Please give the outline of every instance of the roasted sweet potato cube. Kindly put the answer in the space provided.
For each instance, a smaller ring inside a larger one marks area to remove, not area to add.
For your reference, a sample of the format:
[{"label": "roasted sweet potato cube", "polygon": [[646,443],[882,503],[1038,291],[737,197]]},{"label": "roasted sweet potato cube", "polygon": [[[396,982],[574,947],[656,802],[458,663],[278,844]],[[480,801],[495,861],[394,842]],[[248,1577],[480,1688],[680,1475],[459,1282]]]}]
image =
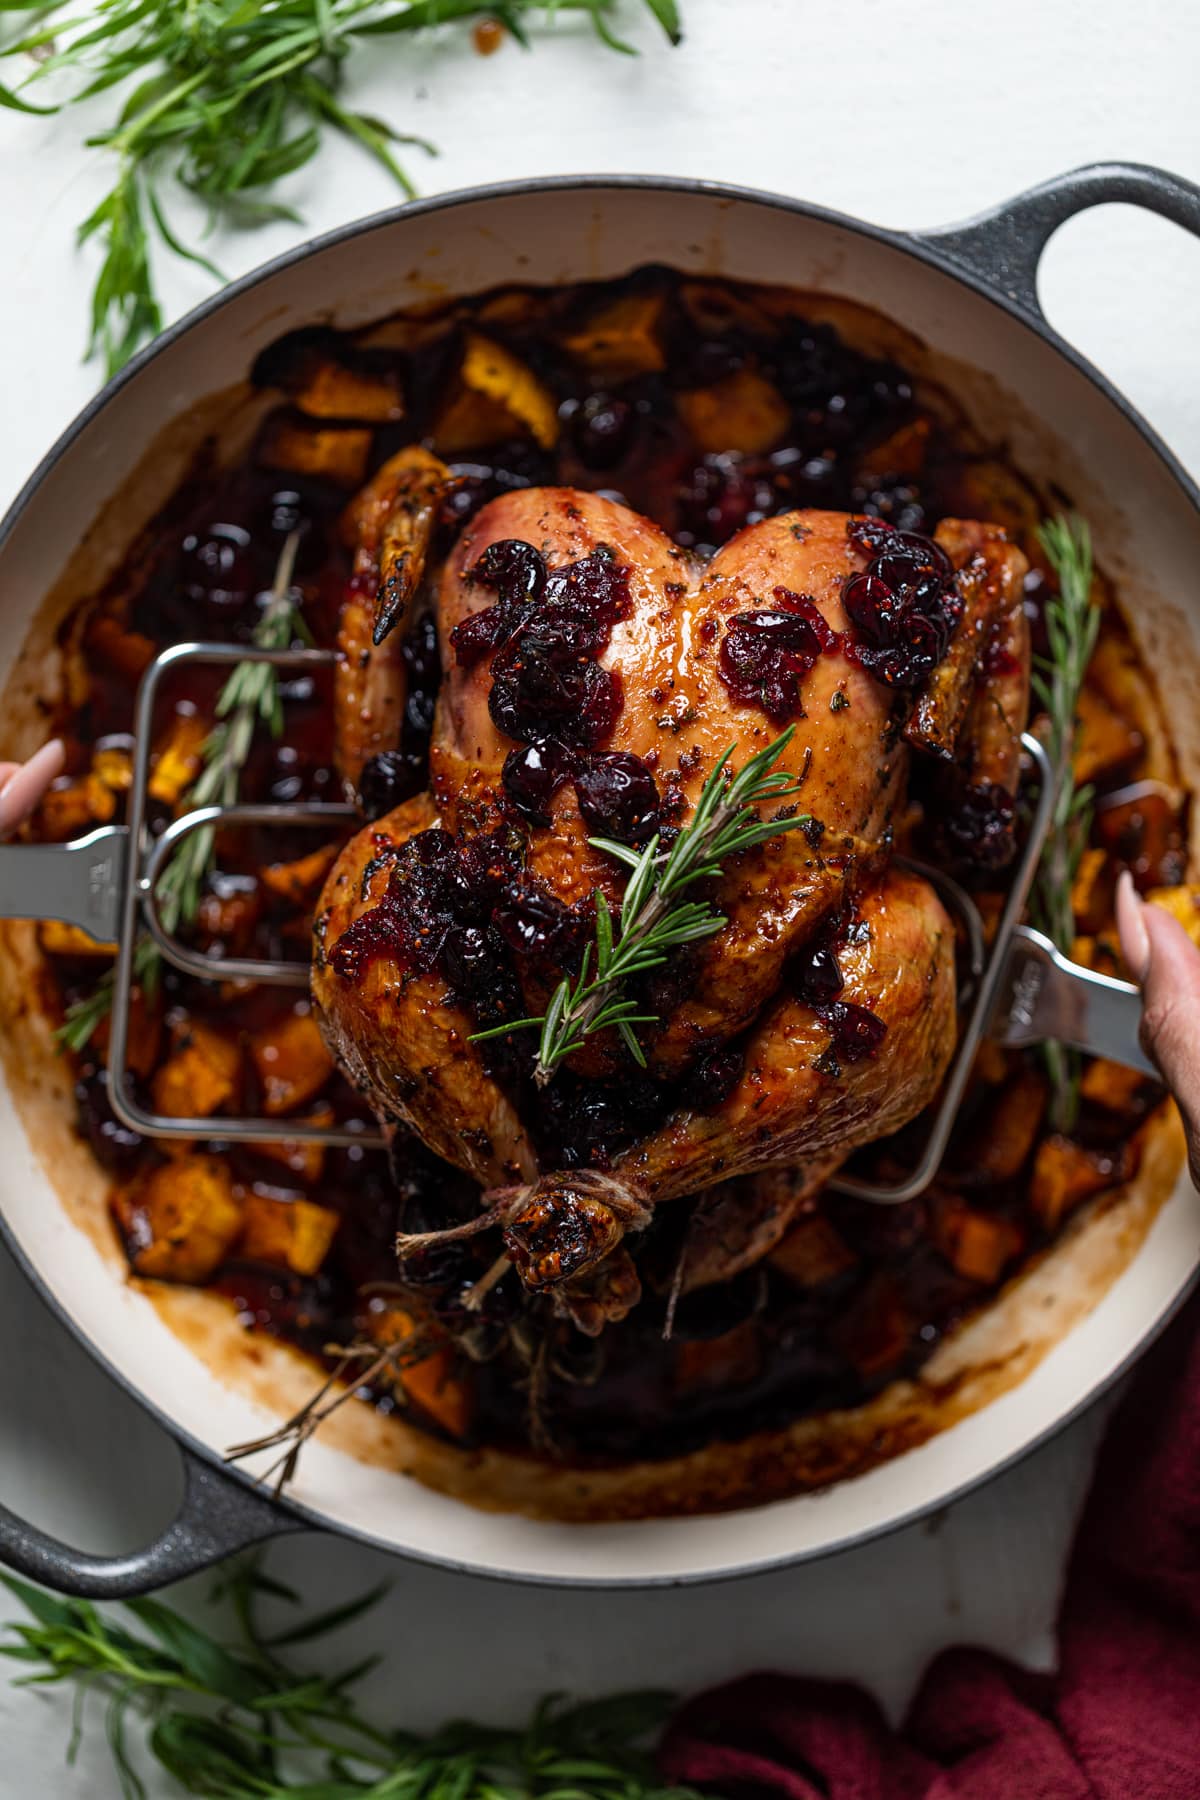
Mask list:
[{"label": "roasted sweet potato cube", "polygon": [[1101,633],[1088,668],[1087,679],[1088,689],[1102,698],[1142,740],[1143,750],[1140,772],[1145,778],[1171,784],[1178,780],[1177,762],[1158,696],[1131,643],[1121,634],[1106,630]]},{"label": "roasted sweet potato cube", "polygon": [[994,1284],[1023,1247],[1023,1235],[1019,1226],[1009,1218],[972,1207],[959,1195],[945,1194],[937,1197],[931,1210],[932,1234],[938,1249],[959,1275],[969,1280],[986,1285]]},{"label": "roasted sweet potato cube", "polygon": [[113,1205],[132,1267],[139,1275],[188,1284],[206,1282],[230,1253],[242,1230],[243,1207],[227,1165],[217,1157],[186,1155],[156,1168],[117,1195]]},{"label": "roasted sweet potato cube", "polygon": [[789,428],[789,409],[774,386],[764,376],[746,368],[732,373],[713,386],[681,392],[677,397],[677,409],[701,452],[712,453],[731,451],[755,454],[775,448]]},{"label": "roasted sweet potato cube", "polygon": [[1162,887],[1151,889],[1146,896],[1149,901],[1171,913],[1186,930],[1194,943],[1200,946],[1200,885],[1183,884],[1170,887]]},{"label": "roasted sweet potato cube", "polygon": [[1085,1148],[1064,1136],[1055,1134],[1046,1138],[1039,1147],[1033,1168],[1029,1198],[1035,1216],[1046,1231],[1054,1232],[1068,1214],[1089,1198],[1128,1179],[1134,1167],[1133,1146],[1127,1144],[1115,1149],[1094,1150]]},{"label": "roasted sweet potato cube", "polygon": [[178,1029],[173,1055],[156,1071],[151,1087],[155,1109],[173,1118],[209,1117],[228,1104],[237,1093],[241,1066],[241,1053],[238,1045],[209,1025],[193,1020]]},{"label": "roasted sweet potato cube", "polygon": [[110,668],[134,683],[138,681],[155,654],[155,645],[150,638],[125,626],[113,614],[101,613],[88,622],[86,639],[89,650]]},{"label": "roasted sweet potato cube", "polygon": [[791,1282],[802,1288],[815,1288],[833,1280],[856,1266],[858,1257],[823,1213],[815,1212],[801,1218],[769,1255],[768,1261]]},{"label": "roasted sweet potato cube", "polygon": [[1112,922],[1115,880],[1107,853],[1101,847],[1089,847],[1081,856],[1071,891],[1071,905],[1077,928],[1082,932],[1097,932]]},{"label": "roasted sweet potato cube", "polygon": [[573,359],[583,364],[594,379],[603,382],[619,381],[662,370],[666,361],[661,339],[665,302],[662,293],[626,294],[601,306],[562,338],[562,346]]},{"label": "roasted sweet potato cube", "polygon": [[308,904],[323,881],[338,852],[337,844],[327,844],[292,862],[265,865],[260,872],[261,884],[274,896],[292,905],[301,906]]},{"label": "roasted sweet potato cube", "polygon": [[149,796],[168,806],[174,806],[197,778],[203,763],[203,748],[210,734],[210,724],[193,710],[175,712],[165,734],[154,751],[148,785]]},{"label": "roasted sweet potato cube", "polygon": [[[317,1183],[323,1171],[326,1155],[326,1146],[319,1142],[295,1139],[282,1139],[256,1145],[256,1153],[279,1163],[308,1184]],[[330,1127],[334,1122],[334,1110],[325,1102],[304,1115],[304,1123]]]},{"label": "roasted sweet potato cube", "polygon": [[[457,1372],[454,1351],[447,1346],[433,1351],[429,1356],[400,1369],[397,1378],[405,1396],[452,1437],[460,1439],[466,1436],[471,1423],[473,1395],[469,1380]],[[381,1345],[403,1345],[419,1336],[420,1326],[406,1310],[397,1306],[373,1306],[367,1320],[367,1331]]]},{"label": "roasted sweet potato cube", "polygon": [[502,346],[476,332],[467,333],[463,357],[447,401],[434,425],[433,440],[438,453],[461,451],[526,433],[546,449],[553,447],[558,435],[557,407],[552,393],[523,362]]},{"label": "roasted sweet potato cube", "polygon": [[888,1273],[880,1271],[867,1281],[848,1308],[835,1322],[832,1333],[836,1346],[864,1379],[875,1379],[898,1368],[910,1350],[914,1326],[897,1283]]},{"label": "roasted sweet potato cube", "polygon": [[261,916],[262,906],[257,879],[249,876],[240,876],[234,879],[224,879],[201,895],[196,918],[202,943],[206,949],[214,943],[220,943],[229,954],[244,955],[251,947],[255,929]]},{"label": "roasted sweet potato cube", "polygon": [[102,742],[94,751],[92,761],[92,774],[114,793],[126,792],[133,784],[133,760],[131,750],[120,743]]},{"label": "roasted sweet potato cube", "polygon": [[264,1112],[270,1116],[286,1114],[314,1098],[332,1074],[333,1064],[311,1011],[292,1011],[266,1030],[256,1033],[250,1040],[250,1054],[262,1086]]},{"label": "roasted sweet potato cube", "polygon": [[745,1386],[757,1377],[762,1363],[762,1343],[754,1322],[748,1320],[717,1338],[677,1343],[675,1350],[672,1381],[673,1390],[680,1395]]},{"label": "roasted sweet potato cube", "polygon": [[257,461],[264,468],[325,480],[339,487],[358,488],[366,478],[373,437],[371,429],[355,427],[315,429],[293,414],[282,412],[273,415],[266,423],[257,451]]},{"label": "roasted sweet potato cube", "polygon": [[1071,959],[1085,967],[1107,975],[1128,979],[1130,973],[1125,967],[1115,933],[1080,934],[1072,941]]},{"label": "roasted sweet potato cube", "polygon": [[1077,709],[1073,764],[1075,782],[1080,785],[1117,772],[1135,761],[1144,746],[1141,736],[1125,717],[1113,709],[1099,692],[1085,685],[1080,694]]},{"label": "roasted sweet potato cube", "polygon": [[405,415],[399,370],[384,365],[344,363],[328,357],[313,356],[301,372],[291,393],[294,405],[307,416],[323,419],[335,419],[376,424],[397,421]]},{"label": "roasted sweet potato cube", "polygon": [[861,467],[863,476],[916,476],[923,470],[927,456],[932,425],[928,417],[921,416],[907,423],[865,453]]},{"label": "roasted sweet potato cube", "polygon": [[93,939],[79,927],[55,920],[46,920],[38,926],[38,935],[41,948],[50,955],[111,960],[116,956],[118,945],[114,942],[99,942]]},{"label": "roasted sweet potato cube", "polygon": [[1153,1080],[1140,1071],[1106,1059],[1095,1059],[1084,1071],[1080,1084],[1080,1096],[1088,1102],[1125,1117],[1137,1117],[1145,1111],[1147,1102],[1161,1091]]},{"label": "roasted sweet potato cube", "polygon": [[65,841],[89,831],[95,825],[109,822],[116,812],[117,800],[113,791],[90,770],[85,776],[74,780],[61,779],[53,784],[42,800],[39,811],[40,836],[56,841]]},{"label": "roasted sweet potato cube", "polygon": [[[148,1000],[143,989],[135,985],[132,991],[129,1010],[126,1049],[126,1063],[128,1068],[141,1078],[148,1079],[157,1066],[162,1045],[163,1021],[161,999]],[[97,1028],[93,1041],[107,1063],[111,1021],[107,1016]]]},{"label": "roasted sweet potato cube", "polygon": [[969,1163],[962,1178],[969,1173],[971,1184],[991,1184],[1010,1180],[1018,1174],[1031,1152],[1040,1129],[1047,1098],[1047,1082],[1035,1069],[1023,1069],[1005,1085],[971,1129],[969,1143]]},{"label": "roasted sweet potato cube", "polygon": [[340,1216],[331,1209],[303,1199],[289,1200],[265,1196],[252,1191],[246,1196],[243,1207],[244,1228],[239,1253],[250,1260],[286,1268],[301,1276],[314,1276],[321,1268],[340,1223]]}]

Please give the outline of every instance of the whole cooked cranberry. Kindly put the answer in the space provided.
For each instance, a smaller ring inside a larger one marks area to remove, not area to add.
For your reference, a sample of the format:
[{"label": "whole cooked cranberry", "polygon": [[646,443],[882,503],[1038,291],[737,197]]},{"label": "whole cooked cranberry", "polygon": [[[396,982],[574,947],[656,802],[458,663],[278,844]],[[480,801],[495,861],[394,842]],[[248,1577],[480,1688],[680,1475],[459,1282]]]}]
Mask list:
[{"label": "whole cooked cranberry", "polygon": [[644,761],[631,753],[619,751],[589,756],[573,780],[582,819],[592,832],[630,844],[642,844],[651,837],[660,824],[660,795],[652,772]]},{"label": "whole cooked cranberry", "polygon": [[833,1049],[840,1062],[851,1063],[873,1056],[881,1045],[887,1030],[885,1021],[868,1009],[851,1002],[836,1000],[819,1009],[819,1016],[830,1031]]},{"label": "whole cooked cranberry", "polygon": [[575,1078],[564,1070],[540,1097],[541,1125],[546,1147],[560,1166],[570,1168],[595,1166],[653,1126],[663,1115],[662,1091],[645,1076],[631,1068],[618,1083]]},{"label": "whole cooked cranberry", "polygon": [[222,623],[246,608],[258,589],[258,571],[249,530],[238,524],[217,522],[186,536],[182,542],[178,581],[186,598],[201,608],[216,623]]},{"label": "whole cooked cranberry", "polygon": [[707,456],[692,469],[679,488],[680,542],[720,546],[741,529],[768,516],[776,509],[777,495],[772,481],[760,465],[735,453]]},{"label": "whole cooked cranberry", "polygon": [[778,724],[803,714],[800,683],[822,652],[822,644],[811,622],[796,612],[760,610],[734,616],[728,623],[719,656],[719,677],[738,701],[759,706]]},{"label": "whole cooked cranberry", "polygon": [[448,979],[456,991],[468,998],[483,992],[496,981],[502,969],[501,960],[490,940],[487,929],[476,924],[453,927],[447,934],[442,948],[441,963]]},{"label": "whole cooked cranberry", "polygon": [[1015,852],[1015,801],[1006,789],[996,784],[963,785],[956,795],[945,817],[943,828],[949,847],[957,859],[970,865],[990,869],[1002,868],[1011,860]]},{"label": "whole cooked cranberry", "polygon": [[550,806],[554,796],[570,777],[576,761],[575,755],[566,745],[546,739],[512,751],[507,755],[502,771],[502,784],[506,797],[517,812],[534,826],[546,827],[551,823]]},{"label": "whole cooked cranberry", "polygon": [[825,1007],[837,998],[845,983],[835,951],[827,945],[815,945],[803,951],[794,964],[795,990],[805,1003],[815,1008]]},{"label": "whole cooked cranberry", "polygon": [[506,618],[503,608],[496,604],[470,615],[455,626],[449,637],[459,667],[472,668],[501,642],[506,633]]},{"label": "whole cooked cranberry", "polygon": [[587,667],[584,691],[577,718],[571,732],[572,740],[586,746],[598,745],[610,734],[621,712],[624,703],[623,686],[619,673],[592,663]]},{"label": "whole cooked cranberry", "polygon": [[899,615],[900,607],[892,588],[870,570],[855,575],[847,583],[842,592],[843,607],[852,624],[862,631],[875,637],[891,626]]},{"label": "whole cooked cranberry", "polygon": [[294,534],[298,537],[295,566],[300,572],[312,571],[319,567],[326,555],[325,533],[321,528],[318,515],[309,499],[300,489],[288,486],[279,488],[268,495],[252,524],[252,536],[266,546],[272,559],[277,558],[287,538]]},{"label": "whole cooked cranberry", "polygon": [[572,415],[570,423],[572,440],[581,462],[590,469],[610,470],[627,455],[636,430],[637,417],[633,406],[626,400],[601,393],[588,395]]},{"label": "whole cooked cranberry", "polygon": [[494,912],[494,923],[501,936],[512,950],[526,956],[549,956],[560,963],[569,959],[577,950],[583,935],[582,921],[548,891],[529,883],[519,885],[514,883],[504,893]]},{"label": "whole cooked cranberry", "polygon": [[383,751],[367,761],[361,772],[356,801],[365,819],[374,822],[420,790],[414,785],[413,772],[409,760],[401,750]]},{"label": "whole cooked cranberry", "polygon": [[545,560],[533,546],[522,540],[498,540],[487,546],[468,573],[468,581],[491,588],[506,605],[517,605],[523,601],[538,598],[545,588],[547,572]]},{"label": "whole cooked cranberry", "polygon": [[846,644],[846,654],[885,685],[902,688],[917,685],[944,657],[962,608],[948,557],[933,541],[913,532],[900,532],[875,521],[854,520],[847,527],[847,537],[856,548],[873,553],[869,569],[850,578],[843,590],[843,605],[854,629]]},{"label": "whole cooked cranberry", "polygon": [[726,1099],[740,1078],[744,1068],[744,1053],[737,1045],[723,1045],[713,1050],[691,1070],[680,1085],[679,1094],[680,1104],[690,1110],[701,1112],[712,1111]]},{"label": "whole cooked cranberry", "polygon": [[597,633],[594,643],[594,650],[603,648],[614,625],[628,615],[630,604],[630,572],[627,566],[618,562],[609,547],[599,545],[596,550],[576,562],[551,571],[547,578],[545,592],[547,607],[553,612],[563,612],[578,620],[591,622]]},{"label": "whole cooked cranberry", "polygon": [[520,868],[521,846],[515,835],[504,829],[470,838],[459,846],[458,863],[466,907],[481,916],[499,899]]}]

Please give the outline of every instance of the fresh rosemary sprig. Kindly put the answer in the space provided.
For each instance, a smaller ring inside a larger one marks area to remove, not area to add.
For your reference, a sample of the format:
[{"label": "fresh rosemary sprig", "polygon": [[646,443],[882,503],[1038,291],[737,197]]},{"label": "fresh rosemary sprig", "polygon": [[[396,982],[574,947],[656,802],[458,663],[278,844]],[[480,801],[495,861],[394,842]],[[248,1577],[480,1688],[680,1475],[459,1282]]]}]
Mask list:
[{"label": "fresh rosemary sprig", "polygon": [[[109,968],[89,994],[71,1004],[66,1010],[63,1021],[54,1034],[56,1042],[63,1048],[79,1054],[112,1010],[114,975]],[[148,999],[154,999],[161,970],[161,960],[157,946],[152,938],[146,935],[138,938],[135,946],[133,971],[135,983],[139,985]]]},{"label": "fresh rosemary sprig", "polygon": [[657,833],[640,852],[609,839],[591,838],[589,843],[629,866],[630,872],[622,903],[618,934],[604,893],[595,890],[595,945],[587,948],[577,980],[563,979],[543,1015],[518,1020],[474,1035],[474,1042],[537,1026],[541,1033],[534,1080],[544,1087],[561,1063],[593,1033],[615,1026],[639,1066],[646,1062],[633,1026],[656,1021],[657,1015],[644,1013],[623,991],[626,982],[664,963],[673,949],[714,936],[727,922],[708,900],[678,902],[678,896],[695,881],[717,876],[729,858],[776,835],[812,823],[808,814],[761,819],[754,808],[760,803],[785,801],[804,784],[774,767],[795,734],[791,727],[750,759],[735,776],[726,772],[737,745],[729,745],[706,781],[692,815],[668,851],[661,852]]},{"label": "fresh rosemary sprig", "polygon": [[358,1711],[350,1690],[372,1661],[323,1676],[291,1665],[282,1653],[291,1644],[309,1643],[358,1620],[383,1597],[379,1588],[268,1637],[258,1619],[263,1598],[296,1603],[296,1594],[251,1562],[235,1565],[216,1589],[238,1622],[239,1641],[231,1647],[156,1598],[125,1602],[137,1630],[87,1601],[59,1598],[8,1576],[2,1579],[32,1620],[9,1627],[18,1640],[0,1651],[30,1670],[13,1685],[70,1684],[76,1699],[67,1760],[76,1757],[90,1700],[104,1699],[108,1738],[123,1800],[146,1800],[146,1788],[132,1761],[131,1721],[140,1724],[152,1759],[187,1792],[223,1800],[456,1800],[698,1800],[691,1790],[660,1786],[648,1748],[670,1709],[669,1694],[635,1692],[573,1707],[554,1697],[541,1703],[524,1729],[508,1730],[459,1721],[428,1735],[376,1728]]},{"label": "fresh rosemary sprig", "polygon": [[[1089,527],[1082,518],[1059,515],[1040,526],[1039,539],[1057,578],[1059,593],[1047,600],[1044,616],[1050,654],[1037,658],[1031,684],[1046,715],[1046,748],[1059,782],[1050,830],[1034,882],[1030,905],[1036,925],[1063,951],[1069,953],[1074,939],[1072,887],[1091,827],[1094,793],[1091,786],[1074,784],[1072,765],[1079,698],[1099,630],[1100,612],[1090,601],[1094,565]],[[1078,1113],[1081,1060],[1078,1052],[1056,1043],[1046,1043],[1045,1056],[1052,1082],[1051,1120],[1056,1130],[1069,1131]]]},{"label": "fresh rosemary sprig", "polygon": [[[259,722],[266,723],[276,738],[282,733],[283,721],[278,672],[273,664],[238,662],[219,696],[216,711],[217,723],[203,746],[204,769],[181,803],[184,811],[214,804],[229,806],[238,800],[241,775]],[[205,881],[213,863],[215,828],[206,825],[185,838],[160,878],[157,892],[162,920],[169,933],[195,921]],[[292,532],[284,542],[276,566],[270,599],[254,629],[253,642],[260,648],[285,648],[306,631],[292,580],[300,534]],[[90,994],[70,1005],[56,1034],[59,1045],[80,1053],[112,1008],[114,979],[110,969]],[[145,934],[134,945],[134,978],[151,997],[159,979],[161,958],[154,940]]]},{"label": "fresh rosemary sprig", "polygon": [[[277,669],[271,663],[243,662],[237,664],[218,698],[215,725],[203,747],[205,767],[182,802],[184,812],[212,805],[229,807],[238,801],[241,777],[259,722],[266,724],[277,739],[284,728]],[[205,825],[185,838],[161,876],[156,890],[163,924],[170,933],[197,916],[203,884],[214,862],[215,827]],[[292,532],[280,551],[269,601],[254,629],[253,642],[260,649],[283,649],[304,629],[292,580],[300,534]]]},{"label": "fresh rosemary sprig", "polygon": [[[610,24],[615,0],[107,0],[73,9],[69,0],[0,0],[0,12],[30,14],[26,29],[0,49],[0,55],[28,57],[30,70],[14,89],[0,86],[0,103],[23,112],[52,113],[121,85],[124,101],[114,124],[84,140],[117,160],[113,186],[79,230],[79,241],[97,240],[103,256],[93,291],[89,355],[101,351],[109,375],[162,328],[163,315],[154,280],[152,236],[220,281],[223,275],[201,252],[181,241],[165,210],[172,187],[185,189],[205,203],[212,223],[245,226],[299,216],[269,195],[278,182],[312,160],[328,127],[356,141],[387,170],[407,197],[416,191],[392,149],[396,145],[432,146],[344,103],[340,96],[348,56],[385,38],[472,19],[495,19],[528,48],[524,25],[532,15],[585,14],[602,43],[629,52]],[[677,0],[643,0],[672,43],[681,35]],[[42,105],[32,97],[57,78],[74,84],[65,100]]]}]

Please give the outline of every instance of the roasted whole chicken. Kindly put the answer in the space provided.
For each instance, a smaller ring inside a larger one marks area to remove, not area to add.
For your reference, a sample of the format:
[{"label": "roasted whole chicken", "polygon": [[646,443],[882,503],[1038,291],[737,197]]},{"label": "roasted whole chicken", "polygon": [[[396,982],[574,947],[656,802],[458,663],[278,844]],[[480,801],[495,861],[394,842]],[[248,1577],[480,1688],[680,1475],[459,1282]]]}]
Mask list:
[{"label": "roasted whole chicken", "polygon": [[[452,1228],[459,1235],[496,1232],[495,1280],[510,1268],[588,1334],[627,1314],[641,1293],[636,1248],[657,1207],[687,1199],[692,1210],[673,1278],[676,1293],[725,1279],[772,1250],[805,1200],[859,1147],[898,1130],[934,1098],[956,1044],[955,928],[932,884],[894,858],[918,822],[950,863],[1002,863],[1011,852],[1020,745],[1029,705],[1029,636],[1021,598],[1026,561],[997,526],[948,519],[932,540],[845,513],[792,511],[744,529],[704,564],[615,499],[566,488],[520,488],[487,503],[435,567],[437,501],[450,476],[426,451],[407,449],[381,469],[347,514],[355,567],[342,618],[336,703],[339,769],[350,791],[395,743],[407,696],[400,629],[416,609],[433,607],[445,677],[437,703],[428,791],[365,825],[334,864],[317,911],[312,990],[325,1043],[385,1124],[404,1124],[484,1189],[480,1213]],[[629,865],[592,840],[666,850],[688,828],[704,786],[725,755],[733,771],[791,729],[778,765],[793,777],[787,803],[758,807],[781,828],[711,873],[699,891],[725,923],[636,978],[637,1025],[585,1034],[552,1071],[539,1064],[537,1020],[592,953],[601,902],[619,920]],[[910,799],[919,758],[923,807]]]}]

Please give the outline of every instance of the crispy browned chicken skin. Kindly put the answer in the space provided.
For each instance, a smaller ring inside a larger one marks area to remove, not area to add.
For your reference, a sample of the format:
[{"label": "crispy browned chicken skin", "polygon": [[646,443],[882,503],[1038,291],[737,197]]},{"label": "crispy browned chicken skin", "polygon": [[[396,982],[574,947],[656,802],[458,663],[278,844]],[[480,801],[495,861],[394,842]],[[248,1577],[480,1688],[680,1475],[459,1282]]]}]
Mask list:
[{"label": "crispy browned chicken skin", "polygon": [[[780,725],[718,678],[718,650],[731,618],[770,604],[775,591],[810,597],[834,634],[848,631],[842,589],[870,558],[846,514],[792,512],[742,531],[706,566],[696,566],[652,524],[613,501],[571,489],[525,489],[492,501],[461,536],[445,564],[435,602],[446,679],[438,702],[429,792],[360,832],[336,862],[320,906],[312,987],[328,1045],[384,1121],[401,1121],[491,1191],[507,1250],[530,1287],[572,1291],[567,1309],[588,1330],[636,1300],[619,1242],[659,1202],[708,1191],[687,1285],[725,1276],[771,1247],[804,1197],[858,1146],[896,1130],[936,1093],[955,1044],[953,928],[931,885],[889,862],[892,823],[905,792],[910,745],[955,765],[960,777],[1015,788],[1017,745],[1027,706],[1028,648],[1019,601],[1025,561],[996,528],[950,521],[938,533],[956,567],[962,614],[948,653],[916,697],[900,695],[839,650],[819,657],[807,673],[785,765],[804,781],[800,802],[819,828],[776,836],[724,867],[711,895],[728,924],[690,956],[686,983],[642,1040],[651,1071],[666,1091],[723,1044],[739,1042],[742,1071],[716,1106],[675,1108],[598,1173],[544,1170],[510,1085],[489,1073],[484,1046],[469,1041],[478,1024],[437,968],[419,972],[397,947],[376,953],[352,974],[337,971],[334,952],[350,925],[379,906],[390,884],[393,849],[434,824],[465,839],[510,821],[500,774],[513,745],[489,713],[489,658],[462,667],[449,642],[454,629],[492,600],[470,576],[487,546],[513,539],[533,546],[554,570],[604,548],[629,574],[629,603],[599,660],[621,676],[624,703],[603,746],[649,761],[684,825],[707,777],[730,744],[736,766],[777,737]],[[571,782],[553,796],[546,825],[524,825],[526,870],[563,903],[580,909],[598,889],[619,908],[624,869],[590,844]],[[835,917],[854,926],[839,949],[844,1001],[869,1009],[886,1027],[873,1053],[838,1068],[826,1018],[800,998],[786,975],[790,958]],[[619,1077],[625,1052],[610,1032],[590,1041],[570,1063],[581,1078]],[[975,677],[984,648],[1007,633],[1003,703],[988,707]],[[520,970],[528,1010],[542,1011],[550,991],[544,967]],[[766,1204],[745,1202],[746,1177],[787,1169]],[[380,542],[379,520],[365,508],[372,552]],[[356,673],[356,691],[373,677],[368,653]],[[428,480],[427,465],[405,479]]]}]

